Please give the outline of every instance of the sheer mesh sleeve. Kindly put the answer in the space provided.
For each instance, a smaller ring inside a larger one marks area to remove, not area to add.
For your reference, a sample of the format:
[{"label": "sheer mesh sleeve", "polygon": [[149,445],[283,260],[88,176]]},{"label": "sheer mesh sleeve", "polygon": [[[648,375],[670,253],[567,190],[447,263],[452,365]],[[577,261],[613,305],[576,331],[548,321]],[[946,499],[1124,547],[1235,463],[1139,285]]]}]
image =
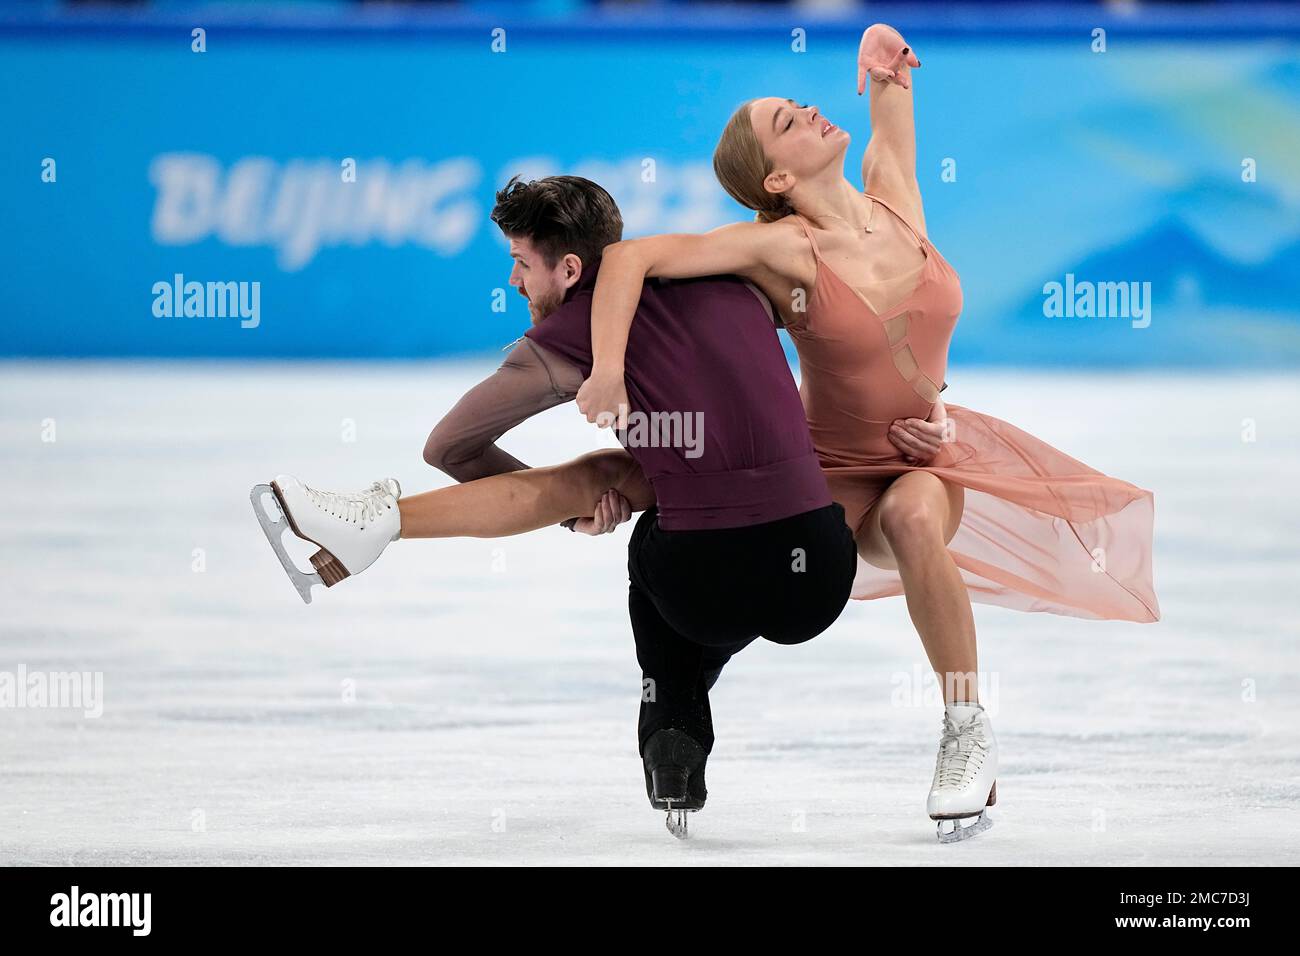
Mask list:
[{"label": "sheer mesh sleeve", "polygon": [[465,394],[431,432],[424,448],[424,459],[460,483],[529,467],[498,447],[495,442],[506,432],[528,418],[554,406],[573,399],[583,380],[578,368],[526,338],[520,340],[496,372]]}]

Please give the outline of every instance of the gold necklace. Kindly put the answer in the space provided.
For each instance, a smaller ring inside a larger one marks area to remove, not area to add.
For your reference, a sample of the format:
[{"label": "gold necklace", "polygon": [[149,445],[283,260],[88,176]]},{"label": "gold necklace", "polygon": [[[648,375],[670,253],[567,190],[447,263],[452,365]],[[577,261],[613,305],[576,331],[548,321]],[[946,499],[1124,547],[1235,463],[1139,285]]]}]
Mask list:
[{"label": "gold necklace", "polygon": [[[865,226],[859,227],[854,226],[854,228],[861,228],[868,234],[873,233],[872,222],[874,216],[875,202],[871,197],[867,197],[870,203],[868,218]],[[853,225],[849,220],[834,214],[827,213],[820,215],[831,218],[835,218]]]}]

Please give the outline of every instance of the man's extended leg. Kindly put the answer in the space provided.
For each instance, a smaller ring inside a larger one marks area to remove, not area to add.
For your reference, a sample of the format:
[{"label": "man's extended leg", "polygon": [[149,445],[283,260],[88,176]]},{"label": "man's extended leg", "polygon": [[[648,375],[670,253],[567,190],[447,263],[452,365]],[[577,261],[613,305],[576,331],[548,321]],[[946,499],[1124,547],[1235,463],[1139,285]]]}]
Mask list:
[{"label": "man's extended leg", "polygon": [[630,454],[618,448],[591,452],[562,465],[528,469],[485,478],[399,499],[402,538],[479,537],[490,538],[508,536],[551,526],[575,516],[589,516],[601,495],[610,488],[619,491],[636,511],[644,510],[654,503],[653,489]]},{"label": "man's extended leg", "polygon": [[[620,449],[591,453],[565,465],[498,475],[403,499],[395,479],[376,481],[370,488],[354,493],[335,493],[309,487],[292,475],[280,475],[269,484],[253,486],[250,497],[255,515],[279,561],[305,603],[310,603],[313,584],[333,585],[368,568],[397,537],[503,537],[549,526],[571,518],[591,516],[603,494],[612,489],[625,497],[630,507],[641,511],[653,503],[653,491],[632,458]],[[316,573],[303,572],[285,546],[284,537],[289,529],[299,539],[318,547],[309,559]]]}]

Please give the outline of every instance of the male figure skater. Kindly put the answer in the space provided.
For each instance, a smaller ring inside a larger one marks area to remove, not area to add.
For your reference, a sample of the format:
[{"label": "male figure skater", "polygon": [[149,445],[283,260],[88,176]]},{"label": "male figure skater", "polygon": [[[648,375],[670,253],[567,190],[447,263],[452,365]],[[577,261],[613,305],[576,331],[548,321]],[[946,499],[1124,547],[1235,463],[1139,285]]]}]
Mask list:
[{"label": "male figure skater", "polygon": [[[638,736],[651,806],[668,811],[670,831],[685,836],[685,811],[700,810],[706,799],[704,766],[715,740],[707,693],[732,655],[760,636],[784,645],[805,642],[829,627],[846,604],[856,567],[855,547],[841,508],[832,502],[812,446],[799,395],[775,332],[769,303],[755,288],[735,276],[646,285],[624,360],[630,406],[619,437],[628,451],[599,453],[568,467],[568,477],[588,489],[609,488],[584,530],[607,530],[632,509],[646,508],[629,541],[629,609],[643,680]],[[574,505],[551,494],[558,469],[537,477],[494,444],[500,435],[529,416],[573,398],[591,368],[590,305],[602,248],[622,237],[622,217],[608,192],[589,180],[562,175],[523,184],[514,178],[498,195],[492,218],[510,241],[513,283],[528,300],[533,324],[497,372],[466,394],[429,435],[424,458],[466,484],[404,499],[392,478],[354,496],[317,492],[284,475],[270,487],[295,533],[323,547],[313,560],[328,585],[368,566],[395,537],[491,536],[538,528],[573,514]],[[938,451],[938,436],[918,427],[908,451]],[[483,519],[465,518],[465,509],[488,513]]]}]

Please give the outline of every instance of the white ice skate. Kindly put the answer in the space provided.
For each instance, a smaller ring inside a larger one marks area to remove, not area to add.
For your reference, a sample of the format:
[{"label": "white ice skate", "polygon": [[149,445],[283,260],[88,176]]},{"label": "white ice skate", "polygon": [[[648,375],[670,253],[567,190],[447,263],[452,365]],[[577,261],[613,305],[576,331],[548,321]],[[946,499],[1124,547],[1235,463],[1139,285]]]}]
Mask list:
[{"label": "white ice skate", "polygon": [[[366,491],[343,494],[324,492],[307,487],[293,476],[280,475],[270,483],[253,486],[251,497],[253,509],[263,530],[286,572],[305,603],[311,603],[311,588],[314,583],[331,587],[350,575],[358,574],[373,563],[389,543],[400,536],[400,514],[397,503],[401,493],[399,482],[391,478],[376,482]],[[318,573],[310,574],[299,569],[285,549],[282,536],[287,527],[297,537],[321,547],[309,560]],[[278,515],[272,515],[266,505],[268,494]]]},{"label": "white ice skate", "polygon": [[940,843],[952,843],[970,838],[993,826],[984,808],[996,804],[997,747],[989,717],[979,704],[956,703],[946,705],[943,729],[932,787],[926,804],[930,818],[937,821],[937,835]]}]

